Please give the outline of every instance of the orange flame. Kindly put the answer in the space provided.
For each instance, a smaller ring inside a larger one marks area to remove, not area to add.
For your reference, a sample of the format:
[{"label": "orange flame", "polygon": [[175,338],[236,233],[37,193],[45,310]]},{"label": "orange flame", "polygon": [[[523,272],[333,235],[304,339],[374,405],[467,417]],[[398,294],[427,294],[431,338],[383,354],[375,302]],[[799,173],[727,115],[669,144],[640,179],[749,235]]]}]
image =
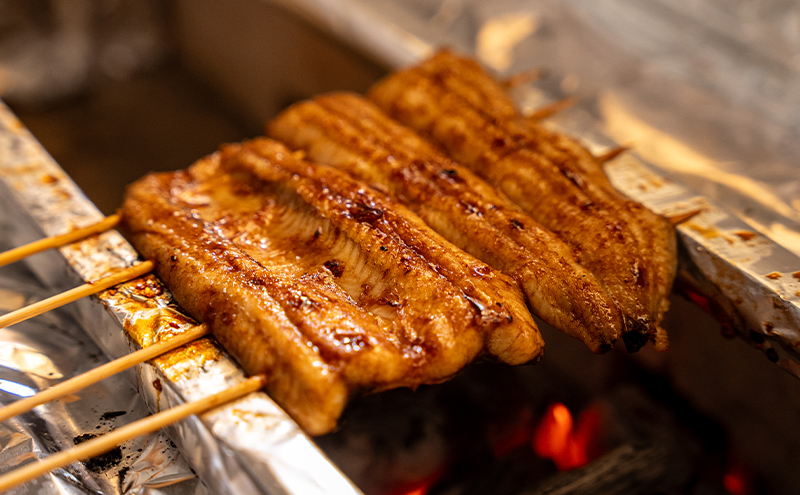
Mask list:
[{"label": "orange flame", "polygon": [[534,432],[532,444],[535,453],[540,457],[551,459],[559,470],[568,470],[584,466],[590,461],[597,457],[597,439],[600,431],[601,419],[599,411],[595,408],[589,408],[580,415],[577,427],[575,427],[573,417],[568,408],[563,403],[554,403],[549,406],[547,411]]}]

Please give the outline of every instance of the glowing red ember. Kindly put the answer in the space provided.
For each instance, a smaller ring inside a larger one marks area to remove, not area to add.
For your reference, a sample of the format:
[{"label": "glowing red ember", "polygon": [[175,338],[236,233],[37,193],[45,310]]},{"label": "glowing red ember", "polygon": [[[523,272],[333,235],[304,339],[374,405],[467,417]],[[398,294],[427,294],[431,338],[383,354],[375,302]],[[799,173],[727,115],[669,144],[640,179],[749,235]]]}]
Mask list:
[{"label": "glowing red ember", "polygon": [[445,472],[444,468],[437,470],[426,479],[415,483],[407,484],[394,490],[387,492],[387,495],[427,495],[433,486]]},{"label": "glowing red ember", "polygon": [[487,433],[495,458],[502,458],[517,448],[525,446],[529,444],[532,436],[534,415],[530,408],[526,407],[520,410],[515,418],[499,423],[488,424]]},{"label": "glowing red ember", "polygon": [[748,495],[753,492],[751,478],[748,472],[741,463],[734,461],[723,476],[723,487],[732,495]]},{"label": "glowing red ember", "polygon": [[428,493],[429,487],[430,486],[424,485],[420,487],[412,490],[412,491],[407,492],[403,495],[425,495]]},{"label": "glowing red ember", "polygon": [[539,423],[534,433],[532,445],[535,452],[539,457],[551,459],[559,470],[568,470],[584,466],[596,458],[598,453],[597,440],[600,432],[601,422],[599,411],[594,408],[587,408],[580,416],[576,428],[571,412],[563,403],[554,403],[549,406],[544,416]]}]

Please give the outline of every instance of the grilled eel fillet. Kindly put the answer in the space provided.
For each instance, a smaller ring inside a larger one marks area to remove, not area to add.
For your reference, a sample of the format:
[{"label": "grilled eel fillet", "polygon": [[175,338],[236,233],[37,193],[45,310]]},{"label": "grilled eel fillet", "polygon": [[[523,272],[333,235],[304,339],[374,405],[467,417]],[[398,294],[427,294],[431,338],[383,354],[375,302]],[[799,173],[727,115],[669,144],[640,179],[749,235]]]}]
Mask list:
[{"label": "grilled eel fillet", "polygon": [[293,105],[268,125],[268,133],[296,149],[304,150],[311,159],[345,170],[359,179],[388,191],[408,206],[436,231],[462,249],[517,280],[525,292],[529,306],[537,316],[568,334],[583,341],[595,352],[607,351],[620,334],[621,316],[615,305],[589,272],[577,263],[571,249],[469,170],[453,162],[412,131],[389,118],[368,100],[354,94],[336,93]]},{"label": "grilled eel fillet", "polygon": [[388,114],[441,145],[455,159],[495,186],[533,218],[554,232],[577,252],[580,263],[592,272],[621,310],[625,328],[623,338],[629,350],[636,351],[650,338],[658,348],[667,348],[666,334],[658,326],[668,305],[667,299],[676,270],[676,248],[673,228],[666,220],[620,194],[609,182],[599,161],[577,142],[521,116],[497,82],[476,63],[443,51],[416,67],[390,75],[372,88],[369,96]]},{"label": "grilled eel fillet", "polygon": [[144,257],[154,260],[157,272],[189,314],[209,324],[215,336],[248,372],[268,375],[267,391],[311,434],[323,434],[334,428],[350,393],[441,382],[452,376],[489,347],[498,359],[517,364],[538,358],[543,344],[515,282],[443,240],[410,211],[337,170],[296,159],[284,145],[264,138],[236,145],[228,145],[184,171],[146,176],[128,188],[122,209],[124,231]]}]

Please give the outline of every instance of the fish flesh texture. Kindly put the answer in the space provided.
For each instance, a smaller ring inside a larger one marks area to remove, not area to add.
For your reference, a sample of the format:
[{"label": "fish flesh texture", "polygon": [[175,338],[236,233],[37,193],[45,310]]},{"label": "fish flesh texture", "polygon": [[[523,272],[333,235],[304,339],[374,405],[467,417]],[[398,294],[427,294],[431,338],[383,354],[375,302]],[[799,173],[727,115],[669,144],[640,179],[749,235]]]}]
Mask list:
[{"label": "fish flesh texture", "polygon": [[601,162],[576,141],[520,114],[500,84],[475,61],[443,51],[416,66],[390,75],[373,86],[368,96],[389,115],[441,146],[453,158],[496,187],[530,216],[552,231],[573,248],[580,263],[592,273],[615,302],[623,315],[623,340],[630,351],[637,350],[650,339],[659,350],[668,346],[666,334],[659,325],[668,306],[668,298],[676,268],[676,241],[673,227],[668,221],[615,190],[604,173]]},{"label": "fish flesh texture", "polygon": [[[300,159],[279,142],[261,138],[243,143],[226,145],[184,171],[147,175],[128,188],[122,209],[122,230],[144,257],[155,261],[157,273],[172,291],[178,303],[198,320],[208,323],[214,335],[248,374],[264,373],[268,378],[267,391],[310,435],[332,431],[351,394],[443,382],[481,354],[516,363],[539,359],[543,344],[535,324],[525,309],[523,295],[513,280],[444,240],[410,210],[338,170]],[[516,341],[496,343],[514,334]]]},{"label": "fish flesh texture", "polygon": [[621,316],[615,304],[598,283],[590,272],[577,263],[572,249],[468,169],[453,161],[414,132],[390,118],[364,97],[349,93],[332,93],[294,104],[267,125],[267,133],[296,149],[303,150],[313,160],[339,168],[377,188],[384,190],[409,207],[437,232],[459,247],[518,281],[524,292],[532,312],[551,325],[584,342],[594,353],[608,351],[621,333]]}]

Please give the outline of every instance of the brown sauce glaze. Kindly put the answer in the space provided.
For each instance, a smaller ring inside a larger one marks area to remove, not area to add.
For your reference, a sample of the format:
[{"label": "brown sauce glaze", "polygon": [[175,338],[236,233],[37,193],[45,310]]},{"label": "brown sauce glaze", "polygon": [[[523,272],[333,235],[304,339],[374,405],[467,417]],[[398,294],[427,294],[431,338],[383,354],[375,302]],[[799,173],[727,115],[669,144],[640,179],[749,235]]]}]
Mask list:
[{"label": "brown sauce glaze", "polygon": [[299,160],[277,142],[261,139],[238,145],[229,145],[183,172],[147,176],[129,188],[122,210],[124,231],[142,254],[156,263],[158,276],[165,281],[182,307],[199,320],[208,324],[217,339],[242,365],[246,372],[268,375],[268,392],[311,434],[321,434],[333,429],[350,393],[444,381],[483,352],[488,332],[499,323],[485,321],[464,290],[443,276],[422,253],[424,249],[456,250],[427,229],[419,218],[381,194],[335,170]]}]

